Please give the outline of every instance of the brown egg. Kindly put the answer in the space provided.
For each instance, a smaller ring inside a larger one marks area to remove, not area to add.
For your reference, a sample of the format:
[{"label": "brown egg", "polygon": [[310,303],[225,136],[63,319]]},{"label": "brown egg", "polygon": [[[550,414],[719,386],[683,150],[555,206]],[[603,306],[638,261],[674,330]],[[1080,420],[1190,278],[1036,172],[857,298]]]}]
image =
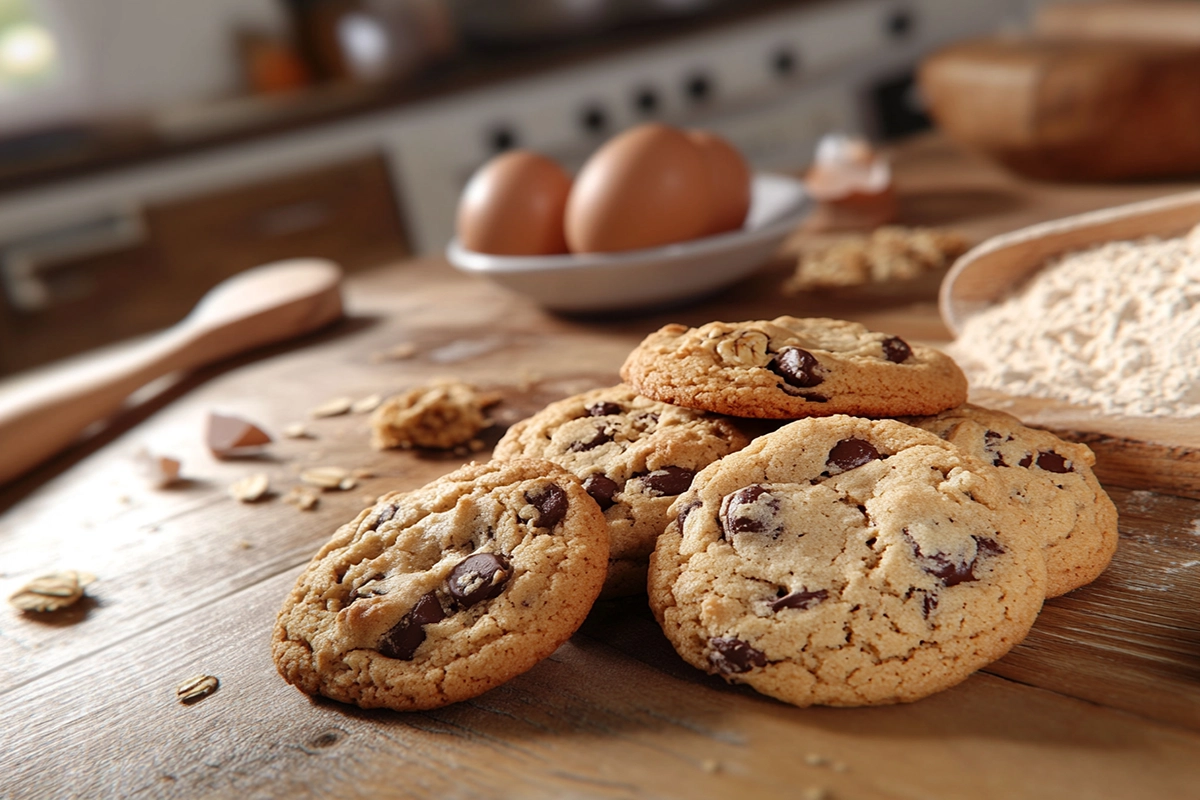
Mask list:
[{"label": "brown egg", "polygon": [[662,124],[648,124],[633,128],[613,138],[592,155],[577,176],[567,203],[565,222],[566,239],[572,252],[612,252],[654,247],[696,238],[706,234],[712,217],[712,191],[708,164],[699,147],[682,131]]},{"label": "brown egg", "polygon": [[736,148],[726,140],[708,131],[690,130],[686,134],[699,147],[706,158],[712,181],[714,212],[708,231],[709,235],[735,230],[743,226],[750,206],[751,196],[751,172],[749,166]]},{"label": "brown egg", "polygon": [[563,229],[564,211],[571,186],[571,177],[553,160],[529,151],[511,151],[494,157],[476,171],[465,188],[459,202],[456,225],[460,243],[469,250],[496,255],[546,255],[567,253]]}]

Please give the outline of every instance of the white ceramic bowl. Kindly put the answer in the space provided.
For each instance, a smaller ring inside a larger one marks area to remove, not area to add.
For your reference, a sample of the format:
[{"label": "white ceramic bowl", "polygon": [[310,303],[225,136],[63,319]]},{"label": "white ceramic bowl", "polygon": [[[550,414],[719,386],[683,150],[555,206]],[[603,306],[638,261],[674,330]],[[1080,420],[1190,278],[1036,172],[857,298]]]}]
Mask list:
[{"label": "white ceramic bowl", "polygon": [[732,232],[656,248],[614,253],[543,256],[496,256],[467,250],[455,238],[448,246],[446,256],[457,269],[485,277],[509,289],[525,294],[546,308],[566,312],[593,312],[665,305],[704,295],[750,274],[763,265],[807,213],[810,205],[801,180],[780,175],[759,173],[753,177],[751,206],[744,228]]}]

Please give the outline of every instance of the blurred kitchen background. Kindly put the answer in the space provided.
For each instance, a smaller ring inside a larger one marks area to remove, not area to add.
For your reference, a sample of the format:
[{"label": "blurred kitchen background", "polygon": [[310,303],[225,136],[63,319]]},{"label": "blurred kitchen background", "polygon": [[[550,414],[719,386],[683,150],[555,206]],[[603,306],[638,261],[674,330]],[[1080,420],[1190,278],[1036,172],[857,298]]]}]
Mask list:
[{"label": "blurred kitchen background", "polygon": [[651,119],[714,130],[732,140],[757,168],[799,171],[810,161],[816,140],[830,130],[861,133],[877,141],[895,140],[929,126],[912,76],[923,55],[953,41],[1023,27],[1040,4],[1030,0],[154,0],[0,0],[0,375],[174,323],[213,285],[239,269],[290,256],[326,256],[352,271],[442,250],[451,235],[457,195],[472,170],[495,153],[511,147],[533,147],[574,168],[603,140],[624,127]]}]

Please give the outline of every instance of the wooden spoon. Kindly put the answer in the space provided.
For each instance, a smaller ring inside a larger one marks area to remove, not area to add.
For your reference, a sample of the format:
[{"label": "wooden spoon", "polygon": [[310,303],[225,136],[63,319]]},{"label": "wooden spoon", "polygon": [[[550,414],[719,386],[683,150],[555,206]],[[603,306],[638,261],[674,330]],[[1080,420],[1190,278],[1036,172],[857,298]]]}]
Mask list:
[{"label": "wooden spoon", "polygon": [[34,379],[0,395],[0,484],[20,475],[73,442],[90,425],[118,411],[132,392],[162,375],[196,368],[262,346],[309,332],[338,319],[343,312],[339,288],[341,271],[335,263],[321,259],[293,259],[265,265],[237,274],[210,290],[184,320],[131,350],[83,366]]},{"label": "wooden spoon", "polygon": [[940,287],[939,308],[943,321],[955,335],[959,334],[966,319],[1000,300],[1057,255],[1112,241],[1136,239],[1147,236],[1179,236],[1200,222],[1200,190],[1146,201],[1095,211],[1035,225],[988,239],[961,257],[951,268]]}]

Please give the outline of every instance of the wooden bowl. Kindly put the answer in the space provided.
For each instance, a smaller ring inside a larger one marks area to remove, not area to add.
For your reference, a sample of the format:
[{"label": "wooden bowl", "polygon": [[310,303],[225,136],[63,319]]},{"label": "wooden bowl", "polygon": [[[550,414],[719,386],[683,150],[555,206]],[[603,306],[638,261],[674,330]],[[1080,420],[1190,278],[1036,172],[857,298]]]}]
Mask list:
[{"label": "wooden bowl", "polygon": [[1179,236],[1200,222],[1200,191],[1192,191],[1147,201],[1095,211],[1035,225],[988,239],[962,256],[951,268],[940,287],[939,308],[942,319],[953,334],[958,335],[969,317],[995,303],[1058,255],[1111,241],[1135,239],[1147,236]]}]

